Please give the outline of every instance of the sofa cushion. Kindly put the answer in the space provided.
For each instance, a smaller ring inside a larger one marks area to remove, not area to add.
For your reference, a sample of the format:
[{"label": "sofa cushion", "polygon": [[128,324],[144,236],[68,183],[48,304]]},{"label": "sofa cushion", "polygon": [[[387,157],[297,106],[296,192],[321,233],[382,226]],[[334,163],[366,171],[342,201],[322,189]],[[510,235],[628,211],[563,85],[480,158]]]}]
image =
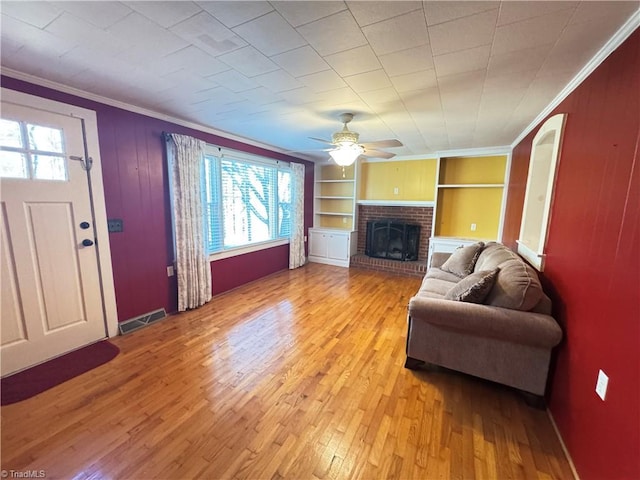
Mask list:
[{"label": "sofa cushion", "polygon": [[454,251],[444,264],[440,268],[445,271],[452,273],[462,278],[463,278],[473,272],[477,260],[484,246],[484,242],[478,242],[471,245],[460,247]]},{"label": "sofa cushion", "polygon": [[499,267],[492,270],[486,270],[472,273],[459,282],[447,292],[444,298],[449,300],[453,300],[479,304],[485,299],[490,292],[493,286],[499,271]]},{"label": "sofa cushion", "polygon": [[489,305],[525,311],[533,309],[538,303],[543,295],[542,288],[535,270],[522,259],[517,258],[505,261],[499,265],[500,270],[493,287],[486,299],[484,303]]},{"label": "sofa cushion", "polygon": [[444,297],[449,290],[457,284],[454,282],[436,278],[424,278],[420,289],[418,293],[419,295],[425,293],[435,294],[441,298]]}]

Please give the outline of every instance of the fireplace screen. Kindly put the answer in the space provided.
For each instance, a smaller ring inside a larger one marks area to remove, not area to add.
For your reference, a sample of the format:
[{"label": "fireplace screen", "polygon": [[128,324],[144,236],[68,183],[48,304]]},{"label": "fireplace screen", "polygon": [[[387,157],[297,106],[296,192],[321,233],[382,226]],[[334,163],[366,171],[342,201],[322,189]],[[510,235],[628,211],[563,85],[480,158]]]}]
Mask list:
[{"label": "fireplace screen", "polygon": [[414,225],[398,220],[377,220],[367,222],[366,243],[365,254],[371,257],[392,259],[402,261],[417,261],[418,255],[420,229],[420,225]]}]

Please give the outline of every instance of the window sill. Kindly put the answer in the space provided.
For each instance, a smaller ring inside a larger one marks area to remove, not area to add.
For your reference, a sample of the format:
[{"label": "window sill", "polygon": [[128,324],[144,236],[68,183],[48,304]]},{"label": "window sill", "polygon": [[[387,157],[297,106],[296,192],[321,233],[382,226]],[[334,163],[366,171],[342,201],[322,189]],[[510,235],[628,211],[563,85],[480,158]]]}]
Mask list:
[{"label": "window sill", "polygon": [[289,244],[289,239],[281,239],[277,240],[274,240],[238,247],[228,249],[221,252],[217,252],[209,255],[209,261],[211,262],[224,259],[242,255],[283,245]]}]

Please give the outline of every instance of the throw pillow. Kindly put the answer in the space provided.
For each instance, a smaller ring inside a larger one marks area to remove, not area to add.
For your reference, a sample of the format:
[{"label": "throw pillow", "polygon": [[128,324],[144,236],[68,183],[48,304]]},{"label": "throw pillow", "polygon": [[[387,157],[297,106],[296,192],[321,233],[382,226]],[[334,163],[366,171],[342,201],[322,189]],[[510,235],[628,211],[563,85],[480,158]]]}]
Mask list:
[{"label": "throw pillow", "polygon": [[484,246],[484,242],[478,242],[471,245],[460,247],[453,252],[452,254],[440,268],[445,271],[452,273],[459,277],[463,278],[472,273],[476,262]]},{"label": "throw pillow", "polygon": [[459,282],[446,293],[445,299],[479,304],[483,302],[490,292],[494,284],[500,269],[495,267],[495,269],[476,272],[469,275]]}]

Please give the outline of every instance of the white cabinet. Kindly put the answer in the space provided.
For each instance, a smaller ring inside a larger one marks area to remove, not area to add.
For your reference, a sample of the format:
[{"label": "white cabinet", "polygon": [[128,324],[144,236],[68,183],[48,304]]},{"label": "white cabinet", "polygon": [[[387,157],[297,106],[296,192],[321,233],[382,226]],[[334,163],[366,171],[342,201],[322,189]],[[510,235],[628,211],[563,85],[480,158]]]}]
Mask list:
[{"label": "white cabinet", "polygon": [[446,253],[450,253],[456,250],[457,248],[473,244],[479,241],[478,239],[473,239],[450,237],[431,237],[429,243],[429,250],[427,268],[430,268],[432,255],[436,252]]},{"label": "white cabinet", "polygon": [[355,237],[355,232],[344,231],[328,229],[319,229],[313,228],[309,230],[309,261],[328,264],[337,266],[348,267],[350,258],[356,251]]}]

